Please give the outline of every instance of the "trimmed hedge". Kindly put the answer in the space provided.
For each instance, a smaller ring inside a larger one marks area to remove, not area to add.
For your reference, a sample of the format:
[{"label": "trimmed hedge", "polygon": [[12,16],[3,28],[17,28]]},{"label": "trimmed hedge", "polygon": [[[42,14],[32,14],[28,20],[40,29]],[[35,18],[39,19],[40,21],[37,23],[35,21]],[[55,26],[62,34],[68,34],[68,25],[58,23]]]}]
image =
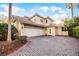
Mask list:
[{"label": "trimmed hedge", "polygon": [[[2,23],[0,23],[0,41],[6,41],[7,40],[8,28],[8,24]],[[11,28],[11,32],[12,38],[11,36],[12,40],[13,40],[17,38],[16,32],[17,33],[18,32],[16,28],[12,25]]]}]

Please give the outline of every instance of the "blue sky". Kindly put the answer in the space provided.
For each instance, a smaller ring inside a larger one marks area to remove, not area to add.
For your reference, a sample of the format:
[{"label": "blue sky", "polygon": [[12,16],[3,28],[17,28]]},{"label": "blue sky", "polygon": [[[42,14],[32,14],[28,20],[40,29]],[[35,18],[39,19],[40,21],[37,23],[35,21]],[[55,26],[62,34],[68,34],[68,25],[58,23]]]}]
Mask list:
[{"label": "blue sky", "polygon": [[[55,20],[60,20],[71,16],[70,12],[67,8],[66,10],[66,7],[64,3],[13,3],[12,6],[13,6],[12,13],[13,15],[24,16],[29,16],[29,17],[35,14],[36,13],[37,13],[42,16],[47,17],[45,16],[49,16]],[[8,9],[8,4],[1,3],[0,6],[0,14],[4,14],[7,15]],[[76,16],[77,14],[79,13],[77,13],[79,9],[75,8],[74,11]]]}]

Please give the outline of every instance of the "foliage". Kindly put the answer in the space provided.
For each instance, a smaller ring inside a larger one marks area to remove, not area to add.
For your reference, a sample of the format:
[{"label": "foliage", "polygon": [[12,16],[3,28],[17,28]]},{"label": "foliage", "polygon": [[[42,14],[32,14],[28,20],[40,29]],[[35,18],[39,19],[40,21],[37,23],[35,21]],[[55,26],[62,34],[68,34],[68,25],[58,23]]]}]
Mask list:
[{"label": "foliage", "polygon": [[74,37],[79,38],[79,17],[75,17],[70,19],[65,19],[64,22],[64,26],[68,31],[69,36],[73,36]]},{"label": "foliage", "polygon": [[73,27],[73,31],[72,34],[73,32],[73,37],[79,38],[79,26],[75,26],[77,27]]},{"label": "foliage", "polygon": [[74,24],[73,22],[74,26],[79,26],[79,17],[74,17]]},{"label": "foliage", "polygon": [[73,3],[66,3],[66,8],[72,11],[71,12],[72,18],[74,14],[73,15],[74,5]]},{"label": "foliage", "polygon": [[73,19],[69,18],[70,19],[65,19],[64,22],[64,27],[67,31],[70,25],[71,27],[73,20]]},{"label": "foliage", "polygon": [[73,7],[73,3],[66,3],[66,8],[68,9],[72,9]]},{"label": "foliage", "polygon": [[4,56],[8,55],[13,52],[20,48],[21,47],[26,43],[27,43],[27,39],[26,38],[28,37],[24,36],[20,36],[19,39],[13,40],[10,45],[9,43],[8,43],[4,41],[5,42],[0,42],[0,56]]},{"label": "foliage", "polygon": [[[6,41],[7,39],[8,28],[8,24],[2,23],[0,23],[0,41]],[[14,35],[18,32],[17,29],[12,25],[11,27],[11,31],[12,35],[11,33],[12,37],[11,37],[13,41],[17,36],[18,35]]]},{"label": "foliage", "polygon": [[69,36],[73,36],[73,35],[72,31],[73,27],[68,27],[68,32]]},{"label": "foliage", "polygon": [[75,17],[73,18],[65,19],[64,21],[64,25],[67,29],[67,27],[72,27],[79,26],[79,17]]}]

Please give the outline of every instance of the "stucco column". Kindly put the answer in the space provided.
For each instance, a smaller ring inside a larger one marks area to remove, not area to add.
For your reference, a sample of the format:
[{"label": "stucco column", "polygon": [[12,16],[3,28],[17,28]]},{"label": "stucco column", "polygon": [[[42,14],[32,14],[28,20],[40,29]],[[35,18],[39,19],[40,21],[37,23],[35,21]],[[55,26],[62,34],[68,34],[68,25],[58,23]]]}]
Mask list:
[{"label": "stucco column", "polygon": [[20,36],[20,24],[19,23],[21,22],[17,21],[16,23],[16,27],[18,31],[17,35]]}]

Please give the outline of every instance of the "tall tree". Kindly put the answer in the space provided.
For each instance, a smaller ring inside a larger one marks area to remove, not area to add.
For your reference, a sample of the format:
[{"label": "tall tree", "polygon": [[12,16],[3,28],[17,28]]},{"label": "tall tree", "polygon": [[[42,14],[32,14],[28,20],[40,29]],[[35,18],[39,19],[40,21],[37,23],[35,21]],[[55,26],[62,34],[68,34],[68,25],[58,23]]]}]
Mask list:
[{"label": "tall tree", "polygon": [[73,11],[73,3],[67,3],[66,6],[67,9],[71,10],[71,13],[73,19],[73,14],[74,16]]},{"label": "tall tree", "polygon": [[[79,10],[79,3],[76,4],[76,5]],[[79,16],[78,14],[77,16]]]},{"label": "tall tree", "polygon": [[12,3],[9,3],[9,7],[8,14],[8,33],[7,40],[10,44],[11,40],[11,17],[12,7]]}]

